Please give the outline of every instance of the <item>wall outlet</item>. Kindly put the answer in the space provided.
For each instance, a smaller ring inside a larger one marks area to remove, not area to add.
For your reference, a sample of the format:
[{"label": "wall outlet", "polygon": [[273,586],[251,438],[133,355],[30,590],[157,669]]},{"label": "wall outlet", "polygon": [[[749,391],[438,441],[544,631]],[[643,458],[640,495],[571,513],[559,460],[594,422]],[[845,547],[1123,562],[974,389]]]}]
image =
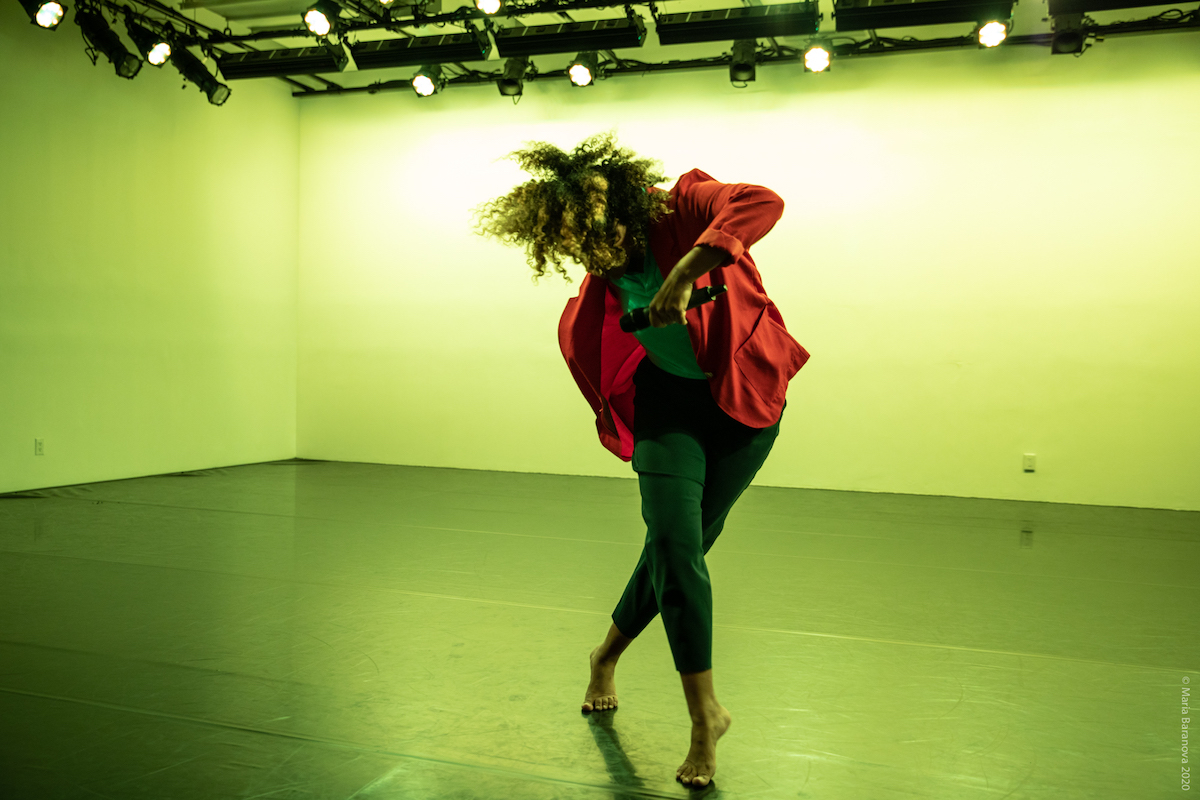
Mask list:
[{"label": "wall outlet", "polygon": [[35,456],[40,456],[44,455],[44,440],[39,438],[35,438]]},{"label": "wall outlet", "polygon": [[1036,469],[1036,454],[1026,453],[1023,457],[1023,471],[1026,473],[1033,473]]}]

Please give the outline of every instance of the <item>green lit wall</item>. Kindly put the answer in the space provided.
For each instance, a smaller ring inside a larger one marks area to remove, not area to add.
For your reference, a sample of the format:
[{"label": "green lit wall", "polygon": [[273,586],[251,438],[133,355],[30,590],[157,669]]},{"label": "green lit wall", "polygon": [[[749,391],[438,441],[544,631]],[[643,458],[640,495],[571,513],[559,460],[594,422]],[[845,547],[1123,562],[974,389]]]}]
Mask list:
[{"label": "green lit wall", "polygon": [[[214,107],[173,69],[144,67],[134,81],[119,79],[105,57],[92,67],[72,15],[53,34],[31,26],[19,3],[0,2],[0,150],[4,157],[0,196],[0,492],[293,457],[295,450],[295,314],[296,308],[298,111],[287,87],[279,81],[240,83],[224,108]],[[34,438],[44,439],[44,456],[34,456]]]},{"label": "green lit wall", "polygon": [[[133,82],[117,79],[106,61],[91,67],[72,24],[50,35],[31,28],[16,5],[0,7],[0,136],[6,178],[0,184],[0,492],[293,457],[626,477],[630,468],[599,447],[591,416],[558,353],[555,331],[562,305],[578,289],[551,278],[534,287],[522,254],[470,233],[470,209],[525,179],[514,163],[495,159],[534,138],[571,146],[591,133],[615,127],[623,144],[661,159],[670,177],[699,166],[721,180],[762,183],[785,197],[784,219],[752,252],[792,332],[814,355],[792,384],[781,436],[759,484],[1200,509],[1200,262],[1192,242],[1200,160],[1194,141],[1200,110],[1200,36],[1177,34],[1108,40],[1076,60],[1033,48],[915,54],[839,62],[828,76],[803,75],[797,65],[760,67],[757,82],[737,91],[721,70],[617,78],[581,91],[556,80],[532,83],[518,106],[488,86],[458,87],[423,101],[406,92],[296,100],[279,80],[238,82],[227,106],[214,108],[172,71],[147,68]],[[1020,470],[1027,451],[1038,455],[1037,473]]]},{"label": "green lit wall", "polygon": [[[830,75],[804,75],[798,65],[759,67],[757,83],[736,91],[721,70],[617,78],[588,89],[539,80],[516,107],[491,86],[457,87],[423,101],[407,93],[320,98],[301,102],[301,221],[298,371],[298,454],[309,458],[629,477],[629,467],[600,448],[591,415],[560,357],[554,331],[563,302],[577,290],[550,278],[533,287],[522,253],[470,234],[470,208],[525,179],[514,163],[494,160],[532,138],[572,146],[590,133],[615,126],[624,145],[661,159],[671,179],[696,166],[722,181],[769,185],[787,201],[783,220],[751,251],[791,331],[813,356],[792,384],[781,436],[758,484],[1200,510],[1200,264],[1195,245],[1196,186],[1200,186],[1200,35],[1113,38],[1076,59],[1031,46],[839,61]],[[1037,454],[1037,473],[1022,472],[1022,454]]]}]

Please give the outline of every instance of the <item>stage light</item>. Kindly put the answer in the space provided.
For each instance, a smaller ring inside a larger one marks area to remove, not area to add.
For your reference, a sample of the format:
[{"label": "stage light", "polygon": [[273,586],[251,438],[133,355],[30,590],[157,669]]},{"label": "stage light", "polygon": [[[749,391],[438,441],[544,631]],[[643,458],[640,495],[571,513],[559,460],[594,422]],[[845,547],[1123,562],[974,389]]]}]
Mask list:
[{"label": "stage light", "polygon": [[439,64],[422,66],[412,80],[414,91],[420,96],[425,97],[430,96],[445,89],[446,80]]},{"label": "stage light", "polygon": [[577,57],[568,66],[568,74],[573,85],[581,87],[592,85],[598,74],[598,57],[596,51],[580,52]]},{"label": "stage light", "polygon": [[475,0],[476,8],[488,15],[497,13],[501,6],[501,0]]},{"label": "stage light", "polygon": [[817,2],[810,0],[806,2],[777,4],[660,15],[656,19],[656,29],[661,44],[678,44],[713,41],[722,41],[816,34],[820,16]]},{"label": "stage light", "polygon": [[982,25],[978,30],[978,39],[980,44],[985,47],[995,47],[1002,43],[1007,37],[1007,27],[1004,23],[996,21],[989,21]]},{"label": "stage light", "polygon": [[754,81],[756,76],[756,51],[757,43],[755,39],[741,39],[733,42],[731,61],[729,71],[730,82],[747,82]]},{"label": "stage light", "polygon": [[1089,11],[1104,11],[1131,8],[1163,5],[1162,0],[1048,0],[1048,10],[1051,17],[1072,14],[1082,14]]},{"label": "stage light", "polygon": [[20,0],[30,18],[31,23],[49,30],[55,30],[65,15],[67,7],[60,3],[53,0]]},{"label": "stage light", "polygon": [[809,45],[804,54],[804,70],[807,72],[823,72],[828,71],[831,65],[831,57],[832,49],[829,44],[822,42],[816,42]]},{"label": "stage light", "polygon": [[146,61],[157,68],[163,66],[169,58],[172,50],[169,37],[155,33],[137,22],[131,14],[126,12],[126,29],[129,35]]},{"label": "stage light", "polygon": [[523,92],[523,80],[529,68],[529,56],[513,57],[506,60],[501,78],[497,82],[499,91],[502,96],[521,96]]},{"label": "stage light", "polygon": [[493,46],[485,31],[471,29],[463,33],[390,39],[358,43],[349,46],[358,70],[414,66],[433,63],[452,63],[488,59]]},{"label": "stage light", "polygon": [[838,31],[869,30],[885,28],[922,26],[964,22],[973,22],[981,24],[994,20],[1011,19],[1014,0],[912,0],[908,2],[889,2],[885,0],[834,0],[836,27]]},{"label": "stage light", "polygon": [[502,57],[564,53],[642,47],[645,36],[645,26],[641,17],[630,9],[626,18],[531,26],[519,26],[495,29],[494,34],[497,50]]},{"label": "stage light", "polygon": [[155,44],[150,51],[146,55],[146,60],[153,66],[160,67],[164,65],[169,58],[171,51],[170,43],[164,41]]},{"label": "stage light", "polygon": [[318,0],[301,15],[310,32],[318,36],[326,36],[337,29],[339,22],[340,6],[330,0]]},{"label": "stage light", "polygon": [[118,76],[130,79],[136,76],[142,65],[141,59],[129,52],[122,43],[117,35],[109,26],[102,14],[89,10],[77,10],[76,21],[81,28],[86,38],[95,49],[103,53],[114,65]]},{"label": "stage light", "polygon": [[175,47],[170,57],[171,62],[184,78],[198,86],[206,95],[211,104],[219,106],[225,102],[231,93],[229,87],[219,82],[207,69],[200,60],[184,47]]},{"label": "stage light", "polygon": [[1085,35],[1082,29],[1083,13],[1052,16],[1052,29],[1051,54],[1077,54],[1082,52],[1085,40]]},{"label": "stage light", "polygon": [[229,80],[292,75],[307,75],[342,72],[349,61],[343,43],[334,44],[323,39],[321,46],[246,52],[219,56],[218,62],[222,75]]}]

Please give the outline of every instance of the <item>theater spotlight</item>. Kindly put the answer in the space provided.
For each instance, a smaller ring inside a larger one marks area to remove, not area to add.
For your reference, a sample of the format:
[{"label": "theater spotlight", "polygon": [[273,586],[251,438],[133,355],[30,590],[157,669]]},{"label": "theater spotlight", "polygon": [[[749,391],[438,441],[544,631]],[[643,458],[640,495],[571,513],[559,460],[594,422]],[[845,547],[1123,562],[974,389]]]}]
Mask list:
[{"label": "theater spotlight", "polygon": [[486,14],[492,15],[498,12],[502,4],[501,0],[475,0],[475,7]]},{"label": "theater spotlight", "polygon": [[117,35],[110,27],[101,13],[90,10],[77,10],[76,21],[83,31],[85,37],[95,49],[103,53],[114,65],[118,76],[130,79],[136,76],[142,65],[141,59],[130,53],[124,46]]},{"label": "theater spotlight", "polygon": [[1051,54],[1077,54],[1082,53],[1085,40],[1085,35],[1082,29],[1083,13],[1077,13],[1051,16],[1052,28]]},{"label": "theater spotlight", "polygon": [[162,67],[170,57],[172,50],[169,37],[154,32],[138,23],[128,10],[126,16],[126,29],[129,35],[146,61],[155,67]]},{"label": "theater spotlight", "polygon": [[741,39],[733,42],[732,54],[729,72],[730,82],[747,82],[754,81],[756,76],[756,53],[757,41],[753,39]]},{"label": "theater spotlight", "polygon": [[413,89],[419,96],[427,97],[443,90],[446,84],[446,80],[442,72],[441,66],[437,64],[422,66],[412,80]]},{"label": "theater spotlight", "polygon": [[997,21],[989,21],[978,27],[978,39],[981,46],[990,48],[995,47],[1002,43],[1007,37],[1007,24]]},{"label": "theater spotlight", "polygon": [[600,19],[588,21],[540,25],[519,25],[497,28],[492,32],[499,55],[506,58],[520,55],[565,54],[572,52],[612,50],[644,46],[645,26],[643,18],[626,5],[627,16],[622,19]]},{"label": "theater spotlight", "polygon": [[569,64],[567,72],[573,85],[581,87],[592,85],[598,76],[598,57],[596,52],[592,51],[580,52],[575,59]]},{"label": "theater spotlight", "polygon": [[831,65],[832,46],[828,43],[823,41],[815,41],[810,43],[804,54],[804,71],[817,73],[828,71]]},{"label": "theater spotlight", "polygon": [[1014,0],[913,0],[909,2],[892,2],[888,0],[834,0],[836,27],[838,31],[870,30],[882,28],[909,27],[971,22],[976,24],[976,32],[985,23],[995,20],[1011,20]]},{"label": "theater spotlight", "polygon": [[731,41],[790,36],[804,36],[816,34],[821,17],[816,0],[805,0],[804,2],[774,3],[767,5],[655,15],[660,45],[718,41]]},{"label": "theater spotlight", "polygon": [[302,17],[309,30],[315,35],[324,37],[337,30],[339,23],[340,7],[332,0],[319,0],[307,8]]},{"label": "theater spotlight", "polygon": [[219,106],[227,100],[231,92],[229,87],[219,82],[207,69],[200,60],[184,47],[175,47],[171,53],[170,60],[184,78],[198,86],[207,96],[210,103]]},{"label": "theater spotlight", "polygon": [[29,16],[32,23],[49,30],[54,30],[64,17],[67,7],[60,3],[53,0],[21,0],[22,5]]},{"label": "theater spotlight", "polygon": [[502,76],[497,82],[500,94],[504,96],[521,96],[523,92],[523,80],[529,68],[529,56],[521,56],[507,59],[504,66]]}]

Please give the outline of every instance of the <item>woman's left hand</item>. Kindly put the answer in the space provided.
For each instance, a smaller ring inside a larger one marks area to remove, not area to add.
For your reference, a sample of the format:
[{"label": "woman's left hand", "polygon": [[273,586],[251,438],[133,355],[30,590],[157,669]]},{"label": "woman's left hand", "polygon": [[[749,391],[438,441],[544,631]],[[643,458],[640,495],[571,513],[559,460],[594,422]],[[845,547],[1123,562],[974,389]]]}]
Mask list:
[{"label": "woman's left hand", "polygon": [[685,324],[685,315],[692,292],[692,284],[685,280],[676,279],[674,274],[670,272],[648,307],[650,322],[653,327],[664,327],[670,324]]}]

